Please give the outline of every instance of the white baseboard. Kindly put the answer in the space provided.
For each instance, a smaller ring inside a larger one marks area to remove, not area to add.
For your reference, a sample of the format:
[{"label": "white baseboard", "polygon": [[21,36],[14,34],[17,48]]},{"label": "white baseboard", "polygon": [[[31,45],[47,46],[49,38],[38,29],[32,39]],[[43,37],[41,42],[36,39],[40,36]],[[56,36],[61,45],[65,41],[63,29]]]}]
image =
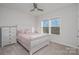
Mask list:
[{"label": "white baseboard", "polygon": [[63,43],[51,40],[51,42],[53,42],[63,45],[75,48],[79,49],[79,47],[77,46],[72,45],[68,44],[61,42]]}]

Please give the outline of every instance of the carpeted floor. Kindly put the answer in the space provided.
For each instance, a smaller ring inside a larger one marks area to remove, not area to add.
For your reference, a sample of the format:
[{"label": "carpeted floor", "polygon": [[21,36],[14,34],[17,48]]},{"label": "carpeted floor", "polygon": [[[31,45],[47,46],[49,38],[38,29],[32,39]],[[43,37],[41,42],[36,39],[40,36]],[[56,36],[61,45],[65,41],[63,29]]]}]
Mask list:
[{"label": "carpeted floor", "polygon": [[[33,54],[34,55],[76,55],[76,49],[62,45],[55,43],[50,43],[49,45],[45,47],[40,49],[40,50]],[[1,48],[0,49],[0,55],[30,55],[28,53],[20,44],[16,43],[16,44],[11,45]],[[77,53],[78,53],[78,52],[77,51]]]}]

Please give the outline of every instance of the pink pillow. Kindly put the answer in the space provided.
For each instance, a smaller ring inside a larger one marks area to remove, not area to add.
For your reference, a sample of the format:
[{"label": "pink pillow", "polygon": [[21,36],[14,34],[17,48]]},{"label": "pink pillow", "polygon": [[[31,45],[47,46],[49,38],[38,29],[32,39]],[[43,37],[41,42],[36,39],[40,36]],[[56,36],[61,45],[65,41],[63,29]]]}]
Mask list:
[{"label": "pink pillow", "polygon": [[29,29],[25,29],[24,32],[26,34],[31,34],[33,32]]},{"label": "pink pillow", "polygon": [[17,29],[17,34],[21,33],[24,34],[31,34],[32,32],[32,30],[28,29]]},{"label": "pink pillow", "polygon": [[24,30],[20,29],[16,31],[18,32],[16,33],[24,33]]}]

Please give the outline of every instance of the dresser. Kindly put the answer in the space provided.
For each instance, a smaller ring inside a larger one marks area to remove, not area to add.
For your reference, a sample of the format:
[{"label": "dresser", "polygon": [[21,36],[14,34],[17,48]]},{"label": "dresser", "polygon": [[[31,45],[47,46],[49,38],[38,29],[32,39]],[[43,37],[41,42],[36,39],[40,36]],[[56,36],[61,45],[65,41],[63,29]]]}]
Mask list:
[{"label": "dresser", "polygon": [[16,43],[16,26],[3,26],[1,27],[0,28],[0,46],[3,47],[10,44]]}]

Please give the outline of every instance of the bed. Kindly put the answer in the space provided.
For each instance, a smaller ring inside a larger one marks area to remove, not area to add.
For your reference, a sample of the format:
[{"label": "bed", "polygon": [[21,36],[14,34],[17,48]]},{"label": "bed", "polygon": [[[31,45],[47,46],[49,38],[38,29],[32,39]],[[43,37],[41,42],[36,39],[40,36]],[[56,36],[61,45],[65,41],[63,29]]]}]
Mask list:
[{"label": "bed", "polygon": [[29,51],[29,54],[33,54],[39,50],[40,49],[48,45],[49,43],[49,35],[47,34],[36,33],[32,33],[26,34],[28,33],[18,33],[17,36],[17,41],[25,48]]}]

